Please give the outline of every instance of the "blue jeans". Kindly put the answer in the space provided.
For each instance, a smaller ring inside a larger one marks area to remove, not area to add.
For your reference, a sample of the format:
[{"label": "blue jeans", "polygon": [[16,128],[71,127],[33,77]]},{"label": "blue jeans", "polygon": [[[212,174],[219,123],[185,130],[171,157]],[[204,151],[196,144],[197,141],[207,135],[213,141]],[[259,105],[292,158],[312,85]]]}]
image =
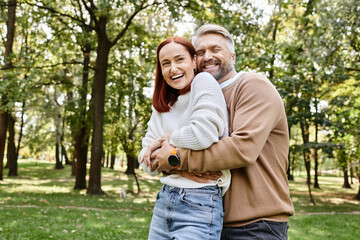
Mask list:
[{"label": "blue jeans", "polygon": [[274,240],[286,240],[287,236],[288,226],[286,222],[277,222],[261,220],[244,226],[238,227],[224,227],[222,233],[221,240],[245,240],[251,239]]},{"label": "blue jeans", "polygon": [[221,194],[221,189],[215,186],[191,189],[189,188],[179,188],[163,185],[157,196],[157,198],[154,209],[148,239],[153,240],[162,240],[166,239],[179,240],[187,240],[191,239],[204,240],[216,240],[220,239],[223,221],[223,206]]}]

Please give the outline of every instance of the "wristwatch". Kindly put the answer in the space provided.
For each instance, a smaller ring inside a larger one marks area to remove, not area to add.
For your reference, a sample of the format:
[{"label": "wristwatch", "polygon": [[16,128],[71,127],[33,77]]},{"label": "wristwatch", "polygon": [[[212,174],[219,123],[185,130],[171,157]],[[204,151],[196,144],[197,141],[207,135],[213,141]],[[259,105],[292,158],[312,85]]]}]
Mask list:
[{"label": "wristwatch", "polygon": [[177,169],[180,165],[180,159],[176,152],[176,148],[172,148],[174,149],[171,151],[171,155],[168,157],[168,161],[170,165],[172,168],[173,169]]}]

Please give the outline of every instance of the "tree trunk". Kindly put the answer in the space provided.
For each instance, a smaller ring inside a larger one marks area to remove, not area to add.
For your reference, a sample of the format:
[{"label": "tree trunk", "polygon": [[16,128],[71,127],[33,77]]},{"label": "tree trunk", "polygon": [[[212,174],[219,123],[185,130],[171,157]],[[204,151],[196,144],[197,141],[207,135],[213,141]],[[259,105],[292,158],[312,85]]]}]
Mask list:
[{"label": "tree trunk", "polygon": [[[16,10],[16,6],[17,0],[8,0],[8,11],[7,30],[4,59],[5,64],[4,65],[5,74],[4,78],[6,81],[6,70],[12,68],[12,63],[10,57],[13,51],[12,49],[15,36],[15,30]],[[6,141],[6,137],[8,118],[8,113],[6,107],[4,112],[0,112],[0,180],[3,180],[3,164],[4,156]],[[7,97],[5,93],[2,97],[1,95],[0,103],[2,106],[6,106],[8,102],[7,101]]]},{"label": "tree trunk", "polygon": [[85,126],[81,130],[81,134],[77,137],[75,149],[76,153],[76,158],[75,179],[75,184],[74,189],[86,189],[86,178],[87,168],[86,170],[87,159],[89,136],[87,132],[83,132],[87,130]]},{"label": "tree trunk", "polygon": [[315,162],[314,171],[314,175],[315,173],[314,180],[314,188],[320,189],[320,187],[318,181],[318,149],[316,148],[313,150],[315,151],[314,154],[314,164]]},{"label": "tree trunk", "polygon": [[[20,148],[22,138],[23,134],[24,120],[25,109],[26,101],[24,100],[22,104],[21,120],[20,127],[19,135],[17,144],[16,153],[16,161],[18,160]],[[25,79],[27,78],[26,76]]]},{"label": "tree trunk", "polygon": [[55,152],[55,156],[56,162],[55,169],[63,169],[64,167],[61,161],[60,160],[60,147],[61,143],[60,137],[61,139],[60,132],[60,120],[61,116],[57,116],[55,117],[56,125],[56,141]]},{"label": "tree trunk", "polygon": [[350,184],[351,184],[355,183],[353,181],[354,176],[355,178],[354,174],[354,170],[352,160],[351,159],[352,159],[351,157],[349,163],[350,165]]},{"label": "tree trunk", "polygon": [[344,178],[344,182],[342,187],[344,188],[348,188],[351,189],[351,186],[349,182],[349,179],[347,167],[345,167],[347,166],[343,167]]},{"label": "tree trunk", "polygon": [[106,36],[106,25],[107,17],[100,17],[98,21],[97,31],[98,41],[96,64],[95,76],[92,93],[93,97],[93,127],[91,149],[91,162],[89,178],[89,185],[87,190],[87,194],[93,195],[97,195],[104,194],[101,188],[101,162],[103,154],[103,128],[104,112],[105,92],[106,80],[107,76],[108,58],[110,50],[110,43]]},{"label": "tree trunk", "polygon": [[[294,179],[294,177],[291,171],[292,167],[291,169],[291,155],[290,150],[289,148],[288,157],[288,163],[287,176],[289,181],[293,181]],[[291,126],[292,125],[288,124],[289,139],[290,139],[291,133]]]},{"label": "tree trunk", "polygon": [[278,1],[276,7],[275,5],[274,22],[275,20],[272,34],[273,46],[273,53],[270,60],[270,64],[271,68],[269,72],[269,80],[273,81],[274,76],[274,72],[275,66],[274,66],[276,55],[276,48],[277,50],[276,41],[276,36],[278,28],[278,26],[280,22],[279,17],[278,15],[281,13],[282,1]]},{"label": "tree trunk", "polygon": [[61,155],[64,156],[65,160],[65,164],[68,165],[70,165],[71,164],[67,155],[67,152],[62,142],[61,144]]},{"label": "tree trunk", "polygon": [[355,199],[360,201],[360,180],[359,183],[359,189],[357,195],[356,194]]},{"label": "tree trunk", "polygon": [[8,137],[7,154],[7,160],[9,167],[8,177],[9,176],[18,176],[17,169],[16,149],[15,146],[15,121],[14,117],[10,114],[9,113],[8,126],[8,133],[9,133]]},{"label": "tree trunk", "polygon": [[2,112],[4,113],[0,113],[0,180],[3,180],[3,162],[5,149],[6,139],[7,127],[8,117],[8,113],[6,112]]},{"label": "tree trunk", "polygon": [[65,159],[65,165],[70,165],[70,162],[68,157],[67,154],[66,150],[63,143],[64,142],[65,128],[65,113],[62,119],[62,128],[60,141],[61,147],[61,162],[63,162],[63,156]]},{"label": "tree trunk", "polygon": [[[307,180],[306,182],[308,187],[309,197],[312,204],[315,205],[315,202],[312,196],[311,189],[311,172],[310,174],[311,166],[311,160],[309,150],[304,148],[303,153],[307,175]],[[303,143],[305,144],[309,142],[309,125],[305,122],[300,122],[301,131],[302,133]]]},{"label": "tree trunk", "polygon": [[355,199],[360,201],[360,168],[358,168],[358,181],[359,179],[358,183],[359,187],[358,185],[358,192],[356,196],[355,195]]},{"label": "tree trunk", "polygon": [[[317,94],[315,90],[315,99],[314,103],[316,111],[315,114],[315,139],[314,158],[314,188],[320,189],[319,183],[318,180],[318,103]],[[314,81],[315,83],[315,76],[313,76]]]},{"label": "tree trunk", "polygon": [[125,172],[125,174],[129,175],[133,175],[135,172],[135,161],[137,161],[137,159],[133,156],[130,154],[126,154],[127,158],[127,168]]},{"label": "tree trunk", "polygon": [[112,153],[111,156],[111,162],[110,160],[111,164],[110,162],[110,168],[113,169],[114,169],[114,167],[116,155]]},{"label": "tree trunk", "polygon": [[108,150],[106,158],[106,168],[110,167],[109,166],[109,160],[110,154]]},{"label": "tree trunk", "polygon": [[71,163],[71,176],[76,176],[76,161],[75,152],[74,150],[73,156],[72,160],[73,159]]},{"label": "tree trunk", "polygon": [[83,59],[84,63],[83,68],[83,72],[82,87],[80,91],[80,101],[79,105],[80,113],[80,122],[79,120],[80,131],[75,138],[75,155],[76,161],[75,176],[75,185],[74,189],[86,189],[86,174],[87,170],[86,168],[88,152],[89,140],[89,131],[87,123],[87,96],[88,90],[89,72],[90,68],[89,66],[90,60],[91,44],[87,43],[83,52]]},{"label": "tree trunk", "polygon": [[127,171],[126,169],[125,174],[129,175],[133,175],[136,181],[138,190],[138,193],[140,193],[140,186],[136,175],[135,168],[135,163],[138,162],[136,157],[131,154],[126,154],[127,158]]}]

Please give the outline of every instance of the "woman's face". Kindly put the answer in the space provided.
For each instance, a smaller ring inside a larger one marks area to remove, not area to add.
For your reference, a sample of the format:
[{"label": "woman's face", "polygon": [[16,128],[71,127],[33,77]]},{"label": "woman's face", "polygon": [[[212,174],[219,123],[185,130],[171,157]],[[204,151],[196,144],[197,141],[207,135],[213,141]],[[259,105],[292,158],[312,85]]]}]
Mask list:
[{"label": "woman's face", "polygon": [[163,76],[168,85],[175,89],[181,90],[185,88],[189,84],[190,84],[194,77],[194,69],[196,68],[196,64],[195,59],[192,58],[187,50],[183,45],[174,42],[170,42],[172,43],[167,44],[160,50],[159,55],[159,60]]}]

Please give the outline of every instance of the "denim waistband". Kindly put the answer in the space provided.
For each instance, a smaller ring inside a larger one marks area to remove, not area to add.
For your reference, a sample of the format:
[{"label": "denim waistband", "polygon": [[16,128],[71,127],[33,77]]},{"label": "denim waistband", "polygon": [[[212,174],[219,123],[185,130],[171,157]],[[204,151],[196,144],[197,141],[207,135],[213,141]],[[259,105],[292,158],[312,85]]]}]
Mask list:
[{"label": "denim waistband", "polygon": [[164,184],[161,189],[160,191],[178,192],[180,194],[184,192],[193,192],[202,193],[215,194],[220,196],[221,198],[221,187],[220,189],[217,185],[211,186],[207,186],[199,188],[181,188],[169,186]]}]

